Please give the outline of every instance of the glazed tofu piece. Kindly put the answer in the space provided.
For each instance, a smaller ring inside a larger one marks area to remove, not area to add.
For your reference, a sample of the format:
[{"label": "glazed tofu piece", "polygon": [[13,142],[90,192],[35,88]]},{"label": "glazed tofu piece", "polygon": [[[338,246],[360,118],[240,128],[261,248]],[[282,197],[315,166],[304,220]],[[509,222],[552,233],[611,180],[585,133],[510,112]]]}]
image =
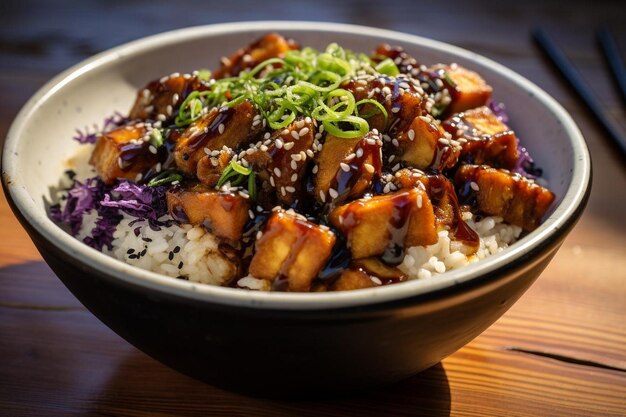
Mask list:
[{"label": "glazed tofu piece", "polygon": [[387,265],[378,258],[364,258],[352,262],[349,268],[344,270],[338,279],[332,283],[328,290],[334,291],[338,291],[358,289],[375,287],[388,284],[406,281],[408,277],[401,271],[395,267]]},{"label": "glazed tofu piece", "polygon": [[371,188],[372,182],[376,175],[380,176],[382,153],[381,154],[382,142],[376,131],[370,131],[366,136],[355,138],[339,138],[328,134],[316,161],[317,169],[315,180],[314,197],[321,202],[328,202],[332,201],[336,203],[361,197],[367,191]]},{"label": "glazed tofu piece", "polygon": [[367,119],[371,131],[375,129],[382,133],[388,132],[392,135],[404,130],[417,116],[426,114],[421,87],[415,85],[410,78],[401,75],[393,78],[384,76],[372,79],[370,77],[353,79],[342,84],[342,88],[351,92],[357,101],[370,98],[379,102],[387,111],[388,119],[386,124],[384,116],[379,111],[375,111],[374,105],[368,104],[359,107],[359,114],[375,113]]},{"label": "glazed tofu piece", "polygon": [[329,286],[328,291],[344,291],[377,287],[381,285],[381,281],[361,269],[346,269],[341,273],[340,277]]},{"label": "glazed tofu piece", "polygon": [[451,101],[446,111],[447,114],[456,113],[486,105],[491,97],[492,89],[480,75],[474,72],[455,64],[448,66],[438,66],[433,70],[444,69],[448,77],[454,82],[455,86],[449,89]]},{"label": "glazed tofu piece", "polygon": [[229,57],[223,57],[221,61],[221,66],[214,72],[213,77],[218,79],[230,76],[237,76],[241,71],[252,68],[264,61],[271,58],[281,58],[291,50],[298,49],[298,45],[292,39],[287,39],[276,33],[268,33],[245,48],[239,49]]},{"label": "glazed tofu piece", "polygon": [[292,211],[279,210],[274,212],[265,225],[261,236],[256,241],[254,254],[249,269],[250,274],[254,277],[272,281],[274,289],[302,292],[309,291],[312,283],[326,263],[330,255],[336,239],[334,233],[327,227],[318,225],[309,221]]},{"label": "glazed tofu piece", "polygon": [[547,211],[554,200],[555,196],[551,191],[518,174],[514,174],[505,170],[492,168],[487,166],[469,165],[463,165],[458,170],[455,177],[456,186],[464,200],[475,201],[476,208],[481,212],[488,215],[500,216],[507,222],[521,227],[527,231],[533,231],[540,223],[541,219]]},{"label": "glazed tofu piece", "polygon": [[[451,168],[456,164],[459,155],[460,147],[455,145],[445,137],[445,132],[437,121],[431,117],[427,116],[418,116],[412,122],[406,131],[401,132],[396,139],[398,144],[394,150],[398,156],[400,160],[405,162],[414,167],[421,170],[432,168],[439,172],[444,169]],[[395,141],[391,143],[395,146]]]},{"label": "glazed tofu piece", "polygon": [[202,185],[198,185],[187,189],[175,189],[167,192],[167,200],[168,210],[171,216],[180,223],[196,225],[203,225],[215,235],[220,238],[226,239],[234,243],[241,239],[244,226],[248,220],[249,200],[236,193],[216,191]]},{"label": "glazed tofu piece", "polygon": [[157,163],[157,155],[150,152],[149,134],[147,125],[143,123],[132,125],[124,126],[105,133],[98,138],[89,162],[96,170],[103,182],[110,185],[117,179],[137,180],[137,178]]},{"label": "glazed tofu piece", "polygon": [[425,191],[419,188],[413,188],[384,195],[379,195],[372,197],[366,197],[338,207],[331,212],[329,219],[332,224],[346,236],[348,247],[352,254],[353,258],[357,259],[381,255],[387,250],[398,246],[402,247],[419,246],[434,244],[437,240],[436,220],[430,199]]},{"label": "glazed tofu piece", "polygon": [[317,152],[313,145],[316,132],[316,122],[308,117],[302,117],[292,123],[286,128],[275,132],[270,138],[270,144],[257,146],[244,158],[259,171],[259,178],[268,183],[275,192],[278,199],[283,204],[290,205],[302,197],[306,183],[305,176],[308,164]]},{"label": "glazed tofu piece", "polygon": [[255,120],[260,120],[253,106],[248,100],[243,102],[231,108],[213,108],[185,130],[178,140],[175,147],[174,156],[177,167],[187,175],[195,175],[198,163],[207,153],[206,151],[222,150],[224,146],[231,149],[237,149],[257,137],[261,132],[263,125]]},{"label": "glazed tofu piece", "polygon": [[474,164],[487,164],[508,169],[515,167],[519,158],[518,141],[513,131],[504,123],[485,105],[462,113],[455,114],[442,123],[442,127],[454,137],[461,145],[460,159]]},{"label": "glazed tofu piece", "polygon": [[233,156],[233,152],[228,148],[224,148],[220,150],[211,151],[211,153],[203,157],[198,161],[197,168],[197,177],[200,182],[206,186],[212,188],[216,186],[223,172],[229,164]]},{"label": "glazed tofu piece", "polygon": [[183,75],[176,73],[153,81],[138,91],[136,99],[129,113],[129,119],[135,119],[144,120],[148,119],[160,121],[171,120],[175,116],[179,107],[190,93],[195,90],[200,91],[206,90],[210,88],[195,76],[191,76],[187,74]]}]

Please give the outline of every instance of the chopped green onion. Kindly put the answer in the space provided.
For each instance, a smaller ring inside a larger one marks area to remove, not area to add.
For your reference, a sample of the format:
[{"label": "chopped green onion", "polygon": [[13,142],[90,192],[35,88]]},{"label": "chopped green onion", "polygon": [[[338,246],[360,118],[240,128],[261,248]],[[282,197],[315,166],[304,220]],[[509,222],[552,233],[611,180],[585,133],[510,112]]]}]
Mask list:
[{"label": "chopped green onion", "polygon": [[199,98],[200,94],[198,91],[194,91],[188,95],[181,105],[177,116],[175,120],[176,126],[181,127],[187,126],[196,120],[201,116],[203,107],[202,102]]},{"label": "chopped green onion", "polygon": [[212,74],[210,70],[206,69],[201,69],[197,71],[197,78],[202,81],[209,81],[211,77]]},{"label": "chopped green onion", "polygon": [[399,74],[399,71],[396,65],[393,61],[392,59],[388,58],[379,63],[375,68],[379,73],[391,76],[395,76]]},{"label": "chopped green onion", "polygon": [[[379,111],[382,113],[385,119],[385,124],[387,123],[388,117],[388,113],[384,106],[376,100],[372,99],[364,99],[355,103],[356,109],[356,115],[365,119],[367,119],[371,117]],[[369,113],[363,115],[359,113],[358,107],[366,104],[370,104],[376,107]]]},{"label": "chopped green onion", "polygon": [[254,172],[250,172],[252,173],[248,176],[248,192],[250,196],[253,200],[255,200],[257,195],[256,186],[256,175]]},{"label": "chopped green onion", "polygon": [[148,182],[148,186],[153,187],[161,186],[162,185],[169,184],[173,182],[182,180],[182,175],[174,171],[163,171],[157,175]]},{"label": "chopped green onion", "polygon": [[232,186],[243,186],[247,181],[248,193],[252,199],[256,199],[256,176],[254,171],[250,168],[246,168],[235,161],[231,161],[222,173],[216,185],[216,189],[220,188],[228,182]]},{"label": "chopped green onion", "polygon": [[164,142],[164,138],[162,133],[160,129],[159,129],[154,128],[150,133],[149,138],[149,143],[157,149],[162,146]]}]

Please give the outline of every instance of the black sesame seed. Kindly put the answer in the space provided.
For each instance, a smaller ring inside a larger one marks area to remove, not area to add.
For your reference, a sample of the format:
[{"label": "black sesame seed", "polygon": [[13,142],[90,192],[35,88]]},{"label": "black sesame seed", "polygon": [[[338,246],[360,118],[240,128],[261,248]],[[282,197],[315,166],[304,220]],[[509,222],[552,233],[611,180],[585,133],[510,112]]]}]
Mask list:
[{"label": "black sesame seed", "polygon": [[174,253],[171,251],[170,250],[168,257],[169,260],[172,261],[174,257]]},{"label": "black sesame seed", "polygon": [[181,246],[176,246],[173,250],[174,253],[179,253],[181,248],[179,247]]},{"label": "black sesame seed", "polygon": [[127,254],[129,254],[129,255],[135,252],[135,249],[131,248],[127,250]]},{"label": "black sesame seed", "polygon": [[178,269],[182,269],[182,268],[184,264],[182,261],[178,264]]},{"label": "black sesame seed", "polygon": [[145,256],[147,252],[147,249],[145,249],[138,255],[143,256]]},{"label": "black sesame seed", "polygon": [[188,159],[189,161],[189,155],[187,154],[183,154],[182,156],[183,160],[187,161]]},{"label": "black sesame seed", "polygon": [[150,238],[144,237],[141,239],[145,242],[152,242],[152,239]]},{"label": "black sesame seed", "polygon": [[138,257],[138,255],[134,254],[130,254],[128,258],[131,259],[137,259]]}]

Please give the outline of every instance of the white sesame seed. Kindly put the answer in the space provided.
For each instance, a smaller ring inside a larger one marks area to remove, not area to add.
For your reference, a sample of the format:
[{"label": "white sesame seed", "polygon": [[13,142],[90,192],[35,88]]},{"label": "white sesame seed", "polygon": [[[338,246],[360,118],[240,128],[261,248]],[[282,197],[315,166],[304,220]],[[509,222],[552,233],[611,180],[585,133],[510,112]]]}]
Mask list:
[{"label": "white sesame seed", "polygon": [[368,173],[373,174],[375,170],[374,166],[368,163],[365,163],[363,166]]},{"label": "white sesame seed", "polygon": [[309,133],[309,129],[308,127],[304,127],[299,131],[299,135],[300,137],[304,136]]},{"label": "white sesame seed", "polygon": [[398,147],[399,145],[399,143],[397,139],[395,137],[392,141],[393,146]]},{"label": "white sesame seed", "polygon": [[312,158],[316,155],[314,153],[311,149],[307,149],[306,152],[306,153],[308,156],[308,157]]},{"label": "white sesame seed", "polygon": [[277,186],[275,184],[274,177],[272,176],[270,176],[270,183],[273,187]]},{"label": "white sesame seed", "polygon": [[348,155],[344,160],[349,162],[350,161],[356,157],[356,154],[354,153],[352,153]]},{"label": "white sesame seed", "polygon": [[389,193],[390,189],[390,184],[392,183],[388,183],[384,186],[383,191],[384,194]]},{"label": "white sesame seed", "polygon": [[263,232],[259,230],[256,235],[256,239],[258,240],[261,239],[262,235],[263,237]]},{"label": "white sesame seed", "polygon": [[163,114],[158,114],[157,117],[158,120],[160,121],[164,121],[168,118]]},{"label": "white sesame seed", "polygon": [[392,167],[391,170],[394,172],[398,170],[399,168],[400,170],[400,164],[398,163]]},{"label": "white sesame seed", "polygon": [[144,99],[148,99],[150,97],[151,93],[149,89],[146,89],[142,90],[142,95]]},{"label": "white sesame seed", "polygon": [[410,129],[407,133],[407,135],[410,141],[413,141],[415,137],[415,133],[413,129]]},{"label": "white sesame seed", "polygon": [[291,131],[291,135],[295,140],[299,140],[300,138],[300,137],[297,131],[293,130],[295,131]]},{"label": "white sesame seed", "polygon": [[174,93],[172,97],[172,102],[174,105],[178,102],[179,98],[179,94],[178,93]]},{"label": "white sesame seed", "polygon": [[281,149],[283,146],[283,141],[278,138],[277,138],[275,142],[275,144],[276,148]]},{"label": "white sesame seed", "polygon": [[268,151],[268,147],[266,145],[262,145],[258,148],[263,152],[267,152]]},{"label": "white sesame seed", "polygon": [[346,172],[349,172],[350,171],[350,167],[349,165],[342,162],[340,164],[341,169]]},{"label": "white sesame seed", "polygon": [[273,171],[276,176],[276,177],[280,178],[281,176],[281,170],[277,167],[275,167]]},{"label": "white sesame seed", "polygon": [[393,112],[391,113],[396,113],[400,111],[400,107],[395,106],[397,107],[393,107],[391,111]]},{"label": "white sesame seed", "polygon": [[329,188],[329,194],[332,199],[336,199],[338,196],[338,192],[333,188]]},{"label": "white sesame seed", "polygon": [[479,191],[479,187],[477,183],[473,181],[471,182],[470,183],[470,188],[475,191]]},{"label": "white sesame seed", "polygon": [[315,174],[317,173],[319,168],[318,165],[315,165],[312,170],[312,173]]},{"label": "white sesame seed", "polygon": [[290,166],[292,169],[293,170],[297,170],[298,166],[297,168],[297,162],[294,160],[292,160],[290,164]]},{"label": "white sesame seed", "polygon": [[223,123],[219,123],[221,124],[218,127],[218,131],[220,135],[224,133],[225,127]]},{"label": "white sesame seed", "polygon": [[282,196],[286,196],[286,190],[284,186],[282,186],[281,185],[280,190]]},{"label": "white sesame seed", "polygon": [[425,116],[419,116],[419,118],[423,121],[430,124],[431,120],[429,117]]},{"label": "white sesame seed", "polygon": [[417,199],[417,207],[421,209],[423,204],[423,198],[421,194],[418,194]]},{"label": "white sesame seed", "polygon": [[215,167],[219,165],[219,161],[215,157],[211,157],[210,159],[211,165]]},{"label": "white sesame seed", "polygon": [[394,160],[396,156],[392,154],[392,155],[389,156],[388,161],[390,163]]},{"label": "white sesame seed", "polygon": [[148,148],[150,153],[155,154],[157,153],[157,148],[152,145],[151,144]]},{"label": "white sesame seed", "polygon": [[326,201],[326,198],[325,194],[323,190],[320,190],[319,193],[321,201],[324,202]]},{"label": "white sesame seed", "polygon": [[270,132],[266,132],[263,137],[265,139],[269,139],[271,137],[271,133]]},{"label": "white sesame seed", "polygon": [[290,193],[293,193],[297,190],[292,186],[287,186],[286,185],[285,190]]},{"label": "white sesame seed", "polygon": [[362,148],[358,148],[356,152],[356,154],[357,158],[361,158],[362,157],[364,152]]},{"label": "white sesame seed", "polygon": [[296,182],[298,177],[298,175],[299,174],[296,173],[292,174],[292,175],[290,179],[291,179],[291,182]]},{"label": "white sesame seed", "polygon": [[291,155],[291,159],[295,161],[299,161],[302,160],[302,156],[299,152],[298,154],[293,154]]}]

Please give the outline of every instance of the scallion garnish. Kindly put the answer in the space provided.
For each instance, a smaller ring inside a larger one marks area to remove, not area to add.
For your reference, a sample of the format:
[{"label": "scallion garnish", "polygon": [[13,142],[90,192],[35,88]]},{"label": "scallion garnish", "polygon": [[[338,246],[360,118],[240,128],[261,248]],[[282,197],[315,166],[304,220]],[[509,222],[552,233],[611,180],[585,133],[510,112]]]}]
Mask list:
[{"label": "scallion garnish", "polygon": [[162,146],[164,142],[164,138],[162,133],[160,129],[153,128],[149,136],[149,141],[151,145],[158,149],[158,148]]},{"label": "scallion garnish", "polygon": [[395,76],[399,74],[399,70],[393,60],[389,58],[386,58],[378,64],[375,68],[379,73],[391,76]]},{"label": "scallion garnish", "polygon": [[254,171],[250,168],[244,167],[235,161],[231,161],[222,173],[216,185],[216,190],[228,183],[233,187],[240,186],[247,184],[248,193],[252,199],[256,199],[256,176]]},{"label": "scallion garnish", "polygon": [[176,181],[181,181],[183,177],[181,174],[175,171],[163,171],[155,176],[148,182],[148,186],[155,187],[163,185],[170,184]]}]

